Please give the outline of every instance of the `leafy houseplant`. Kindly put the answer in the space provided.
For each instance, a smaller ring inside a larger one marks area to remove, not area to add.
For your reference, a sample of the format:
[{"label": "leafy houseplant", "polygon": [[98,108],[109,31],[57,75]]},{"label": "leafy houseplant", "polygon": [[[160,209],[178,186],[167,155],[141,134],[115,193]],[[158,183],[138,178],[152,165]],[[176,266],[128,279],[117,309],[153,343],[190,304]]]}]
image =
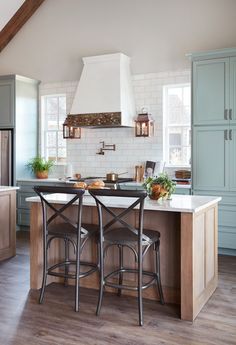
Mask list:
[{"label": "leafy houseplant", "polygon": [[54,161],[52,160],[45,160],[43,157],[37,156],[29,160],[26,166],[30,170],[36,175],[36,177],[41,179],[48,178],[48,173],[52,168],[54,165]]},{"label": "leafy houseplant", "polygon": [[157,200],[161,198],[168,199],[170,199],[172,194],[175,190],[176,183],[170,179],[167,173],[163,173],[156,177],[150,177],[146,179],[143,185],[145,189],[146,189],[148,194],[151,199]]}]

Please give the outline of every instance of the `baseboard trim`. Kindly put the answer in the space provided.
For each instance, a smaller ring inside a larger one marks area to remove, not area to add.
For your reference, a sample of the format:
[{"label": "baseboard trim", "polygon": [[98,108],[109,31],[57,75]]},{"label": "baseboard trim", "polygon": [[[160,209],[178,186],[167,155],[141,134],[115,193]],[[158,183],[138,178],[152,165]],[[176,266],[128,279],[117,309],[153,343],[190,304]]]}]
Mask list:
[{"label": "baseboard trim", "polygon": [[225,255],[236,256],[236,249],[222,248],[218,248],[218,254],[223,255]]}]

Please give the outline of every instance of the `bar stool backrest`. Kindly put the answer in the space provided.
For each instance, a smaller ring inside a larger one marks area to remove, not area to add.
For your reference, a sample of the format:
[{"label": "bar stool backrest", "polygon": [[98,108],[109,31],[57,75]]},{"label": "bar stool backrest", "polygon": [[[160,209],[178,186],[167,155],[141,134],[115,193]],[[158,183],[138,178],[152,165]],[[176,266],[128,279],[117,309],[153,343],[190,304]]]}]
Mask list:
[{"label": "bar stool backrest", "polygon": [[[142,190],[135,191],[125,190],[98,189],[97,189],[90,189],[89,192],[91,196],[95,199],[98,211],[100,234],[107,231],[111,230],[112,225],[118,222],[123,227],[129,230],[138,237],[137,239],[148,241],[150,239],[143,234],[143,222],[144,202],[147,195],[146,191]],[[116,197],[131,198],[132,200],[127,208],[123,210],[118,214],[115,214],[112,208],[112,204],[108,205],[109,203],[109,198],[113,198]],[[138,207],[139,217],[139,223],[138,228],[136,228],[127,222],[123,220],[124,216],[125,216],[137,207]],[[103,224],[103,214],[102,210],[104,210],[113,218],[104,225]],[[106,203],[104,198],[100,197],[108,197]]]},{"label": "bar stool backrest", "polygon": [[[41,200],[43,213],[43,221],[45,233],[47,230],[47,228],[51,222],[57,218],[63,219],[63,223],[69,224],[73,226],[76,231],[81,227],[82,207],[83,196],[85,191],[81,189],[71,187],[49,186],[34,186],[34,190],[39,196]],[[72,195],[69,201],[65,204],[63,206],[59,205],[59,208],[55,207],[55,202],[48,200],[46,194],[59,194],[67,194]],[[78,201],[78,205],[77,222],[75,223],[70,219],[64,215],[64,211],[70,207],[74,202]],[[52,212],[52,216],[48,217],[48,212],[49,208]]]}]

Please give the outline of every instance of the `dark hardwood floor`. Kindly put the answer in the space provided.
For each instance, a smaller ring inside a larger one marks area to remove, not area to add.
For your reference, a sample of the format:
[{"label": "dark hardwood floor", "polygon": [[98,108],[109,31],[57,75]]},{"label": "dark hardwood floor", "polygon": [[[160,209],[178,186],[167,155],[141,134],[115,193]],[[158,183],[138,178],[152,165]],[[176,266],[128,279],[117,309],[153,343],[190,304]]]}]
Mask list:
[{"label": "dark hardwood floor", "polygon": [[236,344],[236,257],[219,256],[219,286],[214,294],[197,318],[194,323],[184,322],[178,318],[178,308],[171,305],[162,306],[152,301],[144,301],[144,326],[140,328],[137,324],[138,319],[136,299],[124,296],[120,297],[106,293],[100,317],[95,316],[95,312],[97,300],[97,292],[92,290],[81,289],[80,313],[73,312],[74,300],[74,287],[66,287],[56,284],[51,285],[46,289],[45,302],[42,306],[37,303],[38,291],[29,291],[29,261],[28,234],[19,231],[17,242],[17,255],[13,259],[0,263],[0,345],[105,345],[109,344],[130,345],[156,345],[160,344],[171,345],[231,345]]}]

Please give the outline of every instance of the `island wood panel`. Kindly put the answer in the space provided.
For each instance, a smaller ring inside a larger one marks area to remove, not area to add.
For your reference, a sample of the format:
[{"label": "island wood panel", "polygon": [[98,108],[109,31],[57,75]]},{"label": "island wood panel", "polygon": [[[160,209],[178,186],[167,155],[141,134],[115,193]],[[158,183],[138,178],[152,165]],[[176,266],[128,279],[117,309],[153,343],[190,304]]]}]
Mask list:
[{"label": "island wood panel", "polygon": [[7,191],[5,192],[0,192],[0,260],[4,260],[16,255],[16,191]]},{"label": "island wood panel", "polygon": [[194,320],[197,315],[217,287],[218,277],[217,249],[218,245],[218,239],[217,235],[218,225],[218,207],[215,205],[195,214],[183,213],[181,215],[181,318],[185,320]]},{"label": "island wood panel", "polygon": [[[158,230],[161,234],[161,272],[164,295],[166,303],[180,303],[180,313],[182,319],[192,321],[196,316],[214,291],[217,284],[217,206],[214,205],[196,214],[159,211],[145,211],[144,223],[144,227],[149,229]],[[31,289],[40,289],[42,276],[42,220],[41,207],[40,203],[31,203]],[[97,211],[95,207],[84,206],[83,211],[83,222],[98,224]],[[82,259],[96,262],[97,247],[95,243],[88,242],[82,254]],[[117,265],[118,259],[118,251],[114,248],[110,248],[105,259],[106,270],[112,269]],[[55,241],[50,250],[49,260],[52,262],[56,259],[63,257],[63,247]],[[81,280],[81,286],[98,289],[98,274],[96,273]],[[150,299],[157,299],[158,295],[155,286],[143,291],[143,296]],[[153,264],[152,251],[149,252],[144,261],[144,269],[153,269]],[[125,251],[125,261],[128,261],[130,267],[135,267],[133,255],[130,251]],[[75,206],[72,206],[67,212],[71,219],[75,219]],[[131,216],[131,221],[137,225],[138,221],[137,212],[134,210]],[[57,277],[50,277],[47,282],[60,281]],[[134,292],[124,290],[123,294],[129,294],[134,295]],[[120,212],[120,209],[112,209],[116,212]],[[133,282],[132,278],[126,282]],[[114,289],[106,289],[109,291],[114,291]],[[75,284],[72,280],[69,284]]]}]

